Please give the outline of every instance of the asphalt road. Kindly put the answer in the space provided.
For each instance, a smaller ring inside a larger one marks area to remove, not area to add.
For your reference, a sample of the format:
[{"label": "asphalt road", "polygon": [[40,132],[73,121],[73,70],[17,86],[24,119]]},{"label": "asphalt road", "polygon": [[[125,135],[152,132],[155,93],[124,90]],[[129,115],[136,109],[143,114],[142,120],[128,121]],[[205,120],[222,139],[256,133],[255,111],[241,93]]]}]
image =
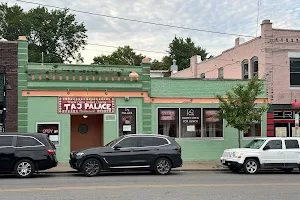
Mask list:
[{"label": "asphalt road", "polygon": [[13,176],[0,176],[0,200],[85,200],[96,200],[103,199],[108,200],[112,199],[123,200],[158,200],[162,199],[179,200],[207,200],[271,200],[279,199],[284,200],[299,200],[300,196],[300,172],[296,172],[289,174],[278,172],[261,173],[256,175],[235,174],[225,171],[217,172],[173,172],[169,175],[163,176],[152,175],[148,173],[124,173],[102,174],[101,176],[89,178],[78,174],[42,174],[30,179],[18,179]]}]

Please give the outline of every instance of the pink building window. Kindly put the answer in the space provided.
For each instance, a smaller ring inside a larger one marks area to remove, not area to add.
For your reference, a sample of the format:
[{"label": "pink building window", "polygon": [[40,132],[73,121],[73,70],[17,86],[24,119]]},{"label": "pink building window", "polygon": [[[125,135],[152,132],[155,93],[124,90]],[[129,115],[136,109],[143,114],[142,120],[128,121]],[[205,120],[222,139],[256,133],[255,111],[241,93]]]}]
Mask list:
[{"label": "pink building window", "polygon": [[258,57],[255,56],[251,58],[251,73],[252,77],[256,76],[257,75],[258,77]]},{"label": "pink building window", "polygon": [[249,79],[249,71],[248,60],[246,59],[242,61],[242,79]]},{"label": "pink building window", "polygon": [[295,87],[300,87],[300,58],[290,58],[290,86]]}]

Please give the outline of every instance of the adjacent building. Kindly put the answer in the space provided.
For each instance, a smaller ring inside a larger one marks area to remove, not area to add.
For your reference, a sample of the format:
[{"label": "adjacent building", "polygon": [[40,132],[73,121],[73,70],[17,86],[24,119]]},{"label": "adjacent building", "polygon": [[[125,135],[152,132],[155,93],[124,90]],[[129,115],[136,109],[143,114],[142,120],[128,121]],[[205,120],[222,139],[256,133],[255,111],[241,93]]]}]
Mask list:
[{"label": "adjacent building", "polygon": [[[0,89],[1,87],[0,96],[0,127],[1,132],[4,118],[6,122],[6,131],[12,132],[16,132],[18,128],[18,106],[17,108],[18,100],[18,75],[17,71],[18,65],[18,41],[8,41],[4,39],[0,39]],[[6,115],[3,116],[3,105],[4,101],[3,84],[4,80],[3,79],[3,75],[5,72],[6,68],[6,72],[7,84],[8,84],[6,94]]]},{"label": "adjacent building", "polygon": [[261,36],[255,38],[246,42],[244,38],[236,38],[234,47],[224,51],[219,55],[211,59],[202,62],[198,55],[191,58],[190,67],[171,75],[174,78],[201,78],[205,79],[210,78],[216,78],[220,80],[225,79],[238,79],[247,80],[256,75],[266,80],[267,92],[267,96],[270,102],[268,114],[267,136],[300,136],[300,131],[295,128],[295,113],[300,112],[300,106],[298,102],[300,101],[300,30],[292,30],[273,28],[272,23],[268,20],[263,20],[261,26]]},{"label": "adjacent building", "polygon": [[[238,139],[237,130],[226,126],[226,122],[217,118],[216,115],[219,108],[219,101],[215,98],[216,94],[223,94],[238,83],[246,84],[248,80],[220,80],[216,79],[208,80],[185,78],[150,77],[150,59],[144,58],[140,66],[83,65],[28,63],[28,44],[25,37],[19,37],[19,49],[18,86],[19,90],[18,113],[18,131],[23,132],[31,132],[46,133],[57,147],[58,160],[63,163],[68,161],[70,151],[90,147],[102,146],[121,135],[125,134],[146,133],[161,134],[175,137],[182,147],[183,161],[217,160],[225,148],[238,147]],[[266,136],[266,114],[264,114],[261,121],[252,125],[248,132],[244,134],[243,141],[244,143],[256,136]],[[260,96],[257,100],[259,106],[267,104],[266,94]]]}]

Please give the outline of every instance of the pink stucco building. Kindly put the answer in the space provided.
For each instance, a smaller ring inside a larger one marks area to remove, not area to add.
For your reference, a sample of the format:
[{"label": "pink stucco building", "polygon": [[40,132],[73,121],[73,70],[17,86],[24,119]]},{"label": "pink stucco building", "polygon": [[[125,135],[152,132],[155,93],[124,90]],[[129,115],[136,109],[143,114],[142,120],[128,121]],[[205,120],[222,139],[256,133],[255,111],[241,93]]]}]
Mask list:
[{"label": "pink stucco building", "polygon": [[293,30],[273,28],[270,20],[263,20],[261,26],[261,36],[245,42],[243,38],[236,38],[234,47],[224,51],[219,55],[203,62],[198,56],[193,56],[190,60],[190,67],[171,75],[173,77],[202,78],[247,79],[251,78],[254,74],[258,74],[259,77],[266,80],[268,97],[270,102],[270,108],[268,114],[268,121],[267,136],[300,136],[300,130],[295,129],[295,122],[294,117],[295,113],[299,112],[300,108],[296,108],[292,105],[295,100],[300,101],[300,30]]}]

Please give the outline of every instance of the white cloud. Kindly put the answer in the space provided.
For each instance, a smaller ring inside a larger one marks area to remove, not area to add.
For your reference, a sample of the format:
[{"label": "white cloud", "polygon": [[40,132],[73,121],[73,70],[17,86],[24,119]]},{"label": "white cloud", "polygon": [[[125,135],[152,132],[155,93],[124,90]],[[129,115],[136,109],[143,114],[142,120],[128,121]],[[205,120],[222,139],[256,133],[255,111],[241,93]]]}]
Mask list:
[{"label": "white cloud", "polygon": [[[50,4],[55,6],[64,7],[96,13],[140,20],[207,30],[240,34],[255,36],[257,24],[257,1],[251,0],[209,0],[174,0],[170,1],[166,0],[111,0],[107,1],[91,0],[79,1],[81,0],[52,0],[50,3],[46,0],[31,0],[42,4]],[[175,35],[182,37],[191,37],[196,44],[204,48],[213,55],[217,55],[227,48],[231,48],[234,44],[234,40],[236,36],[232,36],[201,32],[171,28],[121,20],[79,13],[75,13],[79,22],[83,22],[86,26],[88,30],[88,43],[94,43],[115,46],[120,46],[129,45],[135,49],[142,49],[163,52],[167,50],[169,44]],[[277,1],[271,0],[261,0],[259,23],[258,34],[260,34],[260,24],[263,19],[270,19],[273,23],[273,27],[279,28],[300,29],[300,1],[284,0]],[[83,53],[85,59],[85,63],[91,63],[94,56],[102,54],[107,54],[115,48],[88,45]],[[139,52],[152,58],[161,59],[165,54],[143,52]],[[31,4],[18,3],[26,10],[37,6]],[[15,1],[9,0],[9,5],[14,4]]]}]

